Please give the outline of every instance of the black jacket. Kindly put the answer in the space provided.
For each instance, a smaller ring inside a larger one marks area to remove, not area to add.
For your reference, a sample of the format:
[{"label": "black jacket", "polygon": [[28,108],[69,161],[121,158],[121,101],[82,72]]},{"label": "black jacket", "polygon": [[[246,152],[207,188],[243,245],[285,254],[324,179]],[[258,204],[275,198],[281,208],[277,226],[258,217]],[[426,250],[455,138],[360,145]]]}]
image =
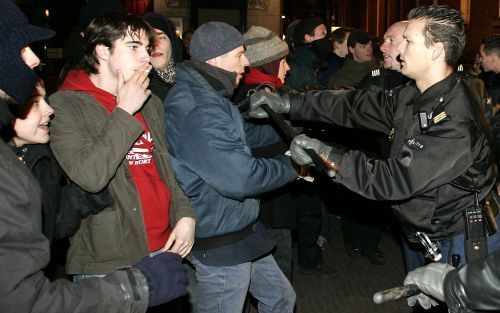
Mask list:
[{"label": "black jacket", "polygon": [[388,91],[405,84],[410,80],[405,76],[399,72],[394,70],[380,69],[376,69],[367,74],[355,87],[355,89],[364,89],[376,91],[380,90],[380,89]]},{"label": "black jacket", "polygon": [[161,79],[157,72],[154,70],[152,70],[149,76],[150,77],[150,81],[149,88],[154,95],[155,95],[164,103],[165,100],[169,92],[173,86],[173,83],[168,83]]},{"label": "black jacket", "polygon": [[[341,167],[334,179],[351,190],[368,198],[378,200],[391,200],[396,215],[400,221],[406,234],[411,241],[417,241],[413,234],[418,230],[427,233],[431,239],[437,240],[449,237],[463,230],[463,210],[474,203],[474,194],[451,186],[452,180],[463,186],[480,189],[479,199],[483,199],[492,187],[496,174],[489,145],[483,130],[473,112],[470,92],[465,83],[454,73],[421,93],[412,82],[390,92],[376,92],[361,90],[350,91],[339,95],[334,95],[327,91],[290,96],[292,120],[306,120],[330,123],[346,127],[367,128],[388,134],[393,138],[388,160],[376,160],[359,151],[351,150],[342,155],[336,153],[331,157]],[[430,128],[421,127],[419,117],[426,118]]]},{"label": "black jacket", "polygon": [[449,273],[444,280],[444,290],[445,300],[451,313],[482,311],[500,312],[500,251],[490,255],[486,260],[482,260],[471,262],[460,268]]},{"label": "black jacket", "polygon": [[60,210],[61,202],[61,195],[62,189],[67,183],[63,172],[56,160],[47,144],[31,144],[20,147],[14,150],[16,154],[26,165],[39,183],[42,190],[42,231],[52,243],[56,232],[56,223],[57,215]]},{"label": "black jacket", "polygon": [[0,313],[15,312],[86,312],[91,313],[145,312],[148,302],[148,289],[145,278],[138,270],[130,268],[115,272],[102,279],[89,279],[77,284],[66,280],[59,280],[52,282],[42,273],[50,258],[49,243],[46,237],[41,233],[41,191],[37,182],[28,169],[4,142],[0,140],[0,197],[1,201],[0,210],[0,275]]}]

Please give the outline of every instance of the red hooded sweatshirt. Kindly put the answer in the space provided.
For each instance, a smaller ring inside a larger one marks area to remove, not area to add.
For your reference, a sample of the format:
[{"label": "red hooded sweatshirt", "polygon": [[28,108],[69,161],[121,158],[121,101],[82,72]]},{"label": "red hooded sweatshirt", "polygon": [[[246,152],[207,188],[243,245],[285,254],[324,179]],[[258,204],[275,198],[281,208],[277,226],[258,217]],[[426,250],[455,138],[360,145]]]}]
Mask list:
[{"label": "red hooded sweatshirt", "polygon": [[[148,247],[150,252],[163,248],[171,232],[169,216],[170,200],[170,190],[160,177],[155,163],[155,159],[153,154],[154,146],[154,141],[147,125],[141,113],[139,112],[133,115],[137,120],[141,122],[144,128],[144,133],[140,136],[126,155],[133,180],[139,193],[148,242]],[[68,73],[67,77],[59,89],[60,90],[69,90],[80,91],[88,94],[95,98],[109,113],[114,110],[117,105],[115,96],[95,86],[85,72],[81,70],[73,70]]]}]

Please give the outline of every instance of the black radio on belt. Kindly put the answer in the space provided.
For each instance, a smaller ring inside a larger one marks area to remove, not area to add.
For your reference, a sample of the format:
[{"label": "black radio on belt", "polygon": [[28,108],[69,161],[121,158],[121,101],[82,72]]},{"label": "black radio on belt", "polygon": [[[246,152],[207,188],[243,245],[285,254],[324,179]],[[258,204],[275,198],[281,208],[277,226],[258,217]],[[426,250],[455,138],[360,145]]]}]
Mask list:
[{"label": "black radio on belt", "polygon": [[483,209],[480,205],[476,205],[470,207],[465,210],[465,234],[464,243],[465,253],[468,262],[478,259],[486,257],[488,254],[486,231],[484,220],[484,214]]}]

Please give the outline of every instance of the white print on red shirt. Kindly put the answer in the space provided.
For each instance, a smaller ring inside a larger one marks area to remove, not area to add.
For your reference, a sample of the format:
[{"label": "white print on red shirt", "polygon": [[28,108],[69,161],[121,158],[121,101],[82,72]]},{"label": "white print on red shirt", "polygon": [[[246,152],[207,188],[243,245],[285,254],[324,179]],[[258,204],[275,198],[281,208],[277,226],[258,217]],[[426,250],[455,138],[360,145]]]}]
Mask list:
[{"label": "white print on red shirt", "polygon": [[152,153],[154,148],[153,137],[152,139],[151,132],[147,131],[135,142],[133,146],[129,151],[126,157],[128,161],[130,166],[134,166],[150,164],[153,157]]}]

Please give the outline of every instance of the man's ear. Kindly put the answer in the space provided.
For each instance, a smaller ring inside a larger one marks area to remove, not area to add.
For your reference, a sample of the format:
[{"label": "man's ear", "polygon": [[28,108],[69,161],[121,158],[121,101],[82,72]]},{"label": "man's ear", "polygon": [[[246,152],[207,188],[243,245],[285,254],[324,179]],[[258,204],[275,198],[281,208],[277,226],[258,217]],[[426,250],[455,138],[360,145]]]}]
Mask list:
[{"label": "man's ear", "polygon": [[433,45],[432,60],[435,60],[438,59],[442,54],[444,58],[445,56],[444,45],[442,42],[438,42]]},{"label": "man's ear", "polygon": [[107,46],[99,44],[95,47],[95,52],[98,59],[107,60],[109,59],[110,51],[110,50]]},{"label": "man's ear", "polygon": [[351,54],[353,54],[353,48],[349,46],[347,46],[348,48],[348,52]]}]

